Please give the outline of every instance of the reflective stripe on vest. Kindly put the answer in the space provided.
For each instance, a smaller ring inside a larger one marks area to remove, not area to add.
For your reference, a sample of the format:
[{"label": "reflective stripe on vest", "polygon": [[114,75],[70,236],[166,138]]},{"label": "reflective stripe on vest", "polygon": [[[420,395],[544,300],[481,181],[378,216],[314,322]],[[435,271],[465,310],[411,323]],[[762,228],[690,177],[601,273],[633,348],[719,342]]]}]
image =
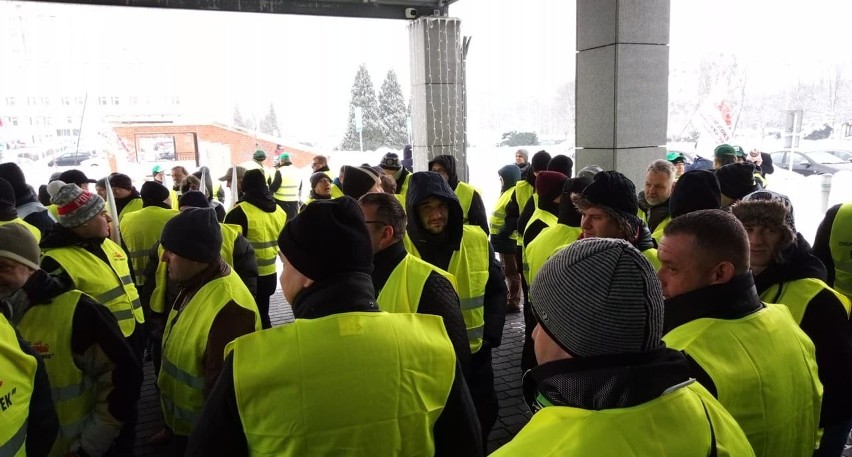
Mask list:
[{"label": "reflective stripe on vest", "polygon": [[[149,307],[153,312],[163,314],[167,309],[166,298],[168,287],[168,269],[166,264],[161,261],[164,250],[161,244],[159,246],[157,259],[158,263],[155,275],[155,287],[149,299]],[[220,223],[223,240],[222,246],[220,252],[222,258],[232,269],[234,266],[233,253],[236,240],[241,234],[241,227],[237,225]]]},{"label": "reflective stripe on vest", "polygon": [[130,200],[122,209],[119,214],[119,223],[123,217],[133,212],[141,210],[143,207],[142,199],[137,197]]},{"label": "reflective stripe on vest", "polygon": [[457,289],[455,278],[451,274],[424,261],[408,253],[391,273],[377,298],[377,303],[382,311],[401,313],[416,313],[425,283],[432,272],[436,272],[449,280],[453,287]]},{"label": "reflective stripe on vest", "polygon": [[597,410],[558,406],[548,406],[535,413],[529,423],[508,443],[493,453],[491,457],[524,456],[594,456],[598,455],[627,456],[705,456],[712,455],[712,448],[725,449],[720,455],[746,457],[755,455],[742,431],[736,422],[714,398],[699,384],[695,382],[633,407]]},{"label": "reflective stripe on vest", "polygon": [[[251,454],[269,456],[359,455],[368,456],[430,456],[434,454],[434,426],[447,401],[455,375],[456,357],[442,320],[439,316],[410,313],[353,312],[336,314],[315,319],[298,319],[293,323],[245,336],[234,341],[226,351],[233,350],[233,381],[237,407]],[[258,354],[263,354],[263,362],[259,363]],[[287,409],[280,405],[299,405]]]},{"label": "reflective stripe on vest", "polygon": [[125,215],[119,223],[121,236],[128,250],[128,256],[135,274],[135,283],[138,288],[144,285],[144,272],[149,260],[150,250],[159,239],[165,223],[179,213],[177,211],[154,206],[149,206]]},{"label": "reflective stripe on vest", "polygon": [[[514,188],[510,188],[501,194],[497,202],[490,221],[490,235],[496,235],[498,234],[505,228],[506,208],[514,191]],[[518,234],[516,228],[512,233],[509,238],[513,240],[517,240]]]},{"label": "reflective stripe on vest", "polygon": [[259,276],[266,276],[276,274],[275,264],[278,254],[277,240],[286,222],[286,213],[276,204],[274,212],[268,213],[247,202],[242,202],[238,206],[242,208],[247,220],[248,229],[246,237],[255,249],[255,255],[257,262]]},{"label": "reflective stripe on vest", "polygon": [[852,228],[852,203],[846,203],[841,206],[837,213],[831,228],[829,240],[829,246],[832,259],[834,264],[835,274],[834,288],[848,298],[852,299]]},{"label": "reflective stripe on vest", "polygon": [[110,263],[108,264],[93,254],[80,247],[71,246],[45,250],[44,256],[53,258],[71,278],[75,288],[89,295],[112,312],[118,322],[123,335],[127,337],[133,333],[137,323],[145,323],[143,311],[140,305],[138,292],[132,281],[127,258],[123,250],[115,243],[108,238],[100,245]]},{"label": "reflective stripe on vest", "polygon": [[27,423],[31,398],[34,389],[37,364],[36,358],[27,354],[21,349],[14,329],[4,316],[0,313],[0,380],[0,399],[2,399],[2,408],[0,408],[0,457],[22,457],[26,455],[25,444],[27,433]]},{"label": "reflective stripe on vest", "polygon": [[463,224],[469,224],[469,213],[475,191],[475,189],[470,185],[464,182],[459,182],[454,190],[454,191],[459,200],[459,204],[461,205],[463,217]]},{"label": "reflective stripe on vest", "polygon": [[652,234],[652,238],[659,243],[663,235],[664,230],[667,225],[672,221],[671,216],[667,216],[656,226],[654,231]]},{"label": "reflective stripe on vest", "polygon": [[52,299],[49,305],[29,307],[17,326],[23,337],[31,342],[32,347],[43,359],[51,387],[52,397],[61,431],[52,449],[52,455],[68,455],[74,442],[79,441],[85,427],[86,421],[90,421],[97,399],[93,386],[98,380],[84,374],[75,363],[72,351],[72,323],[77,304],[83,294],[78,290],[72,290]]},{"label": "reflective stripe on vest", "polygon": [[683,351],[698,363],[710,377],[716,387],[719,401],[738,422],[748,438],[757,455],[769,456],[780,455],[811,455],[819,440],[818,425],[821,405],[822,387],[818,377],[813,343],[797,326],[786,307],[769,303],[766,308],[739,319],[723,319],[701,318],[684,324],[670,331],[663,339],[668,347]]},{"label": "reflective stripe on vest", "polygon": [[761,299],[768,302],[777,303],[787,306],[796,322],[800,324],[808,306],[815,296],[824,290],[829,290],[841,303],[845,310],[848,319],[850,315],[850,300],[843,295],[831,288],[821,280],[813,278],[804,278],[800,279],[772,285],[761,293]]},{"label": "reflective stripe on vest", "polygon": [[[487,235],[477,226],[463,225],[463,234],[459,251],[454,251],[450,260],[447,271],[455,277],[463,316],[467,331],[471,353],[475,353],[481,348],[484,331],[484,301],[485,287],[489,274],[488,268],[489,260],[489,243]],[[407,252],[416,257],[420,258],[420,254],[407,235],[403,239]]]},{"label": "reflective stripe on vest", "polygon": [[41,239],[41,231],[36,227],[28,223],[19,217],[14,219],[9,221],[0,221],[0,226],[5,225],[11,223],[16,223],[21,225],[25,227],[35,238],[38,243]]},{"label": "reflective stripe on vest", "polygon": [[524,262],[529,266],[529,280],[528,284],[532,284],[541,268],[552,255],[557,252],[557,248],[561,249],[578,239],[582,231],[579,227],[573,227],[558,223],[554,225],[546,228],[525,248],[524,255]]},{"label": "reflective stripe on vest", "polygon": [[281,182],[279,187],[272,196],[277,200],[286,202],[299,201],[299,189],[301,181],[297,170],[291,166],[282,166],[275,171],[281,176]]},{"label": "reflective stripe on vest", "polygon": [[[557,216],[545,210],[538,208],[536,209],[530,218],[524,230],[524,232],[536,221],[541,220],[548,228],[557,225],[558,221]],[[522,273],[528,284],[531,284],[530,266],[528,262],[527,254],[525,247],[522,263]]]},{"label": "reflective stripe on vest", "polygon": [[260,330],[260,321],[255,301],[240,278],[231,270],[227,276],[214,279],[202,287],[179,312],[173,309],[169,313],[163,337],[162,368],[158,379],[165,422],[177,435],[189,436],[204,404],[204,368],[202,361],[212,323],[223,307],[231,301],[255,314],[255,330]]}]

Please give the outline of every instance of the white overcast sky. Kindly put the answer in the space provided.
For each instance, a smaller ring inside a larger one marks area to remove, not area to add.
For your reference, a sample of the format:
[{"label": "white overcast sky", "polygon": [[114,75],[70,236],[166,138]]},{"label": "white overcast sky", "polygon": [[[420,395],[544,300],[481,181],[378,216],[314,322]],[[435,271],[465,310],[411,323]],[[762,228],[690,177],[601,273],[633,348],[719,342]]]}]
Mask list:
[{"label": "white overcast sky", "polygon": [[[31,53],[59,53],[49,58],[56,63],[49,73],[20,75],[30,81],[30,90],[48,92],[159,93],[183,95],[198,115],[229,121],[235,103],[239,102],[245,115],[262,116],[273,101],[285,135],[305,139],[329,140],[342,135],[346,120],[351,82],[359,64],[366,63],[377,91],[388,69],[396,70],[407,98],[409,90],[409,48],[407,22],[403,21],[165,10],[49,4],[23,4],[0,0],[0,16],[26,15],[35,10],[57,16],[70,25],[68,30],[27,29]],[[671,66],[694,62],[707,52],[734,52],[750,65],[751,77],[765,81],[765,87],[783,84],[793,72],[807,73],[820,65],[846,59],[849,49],[848,22],[852,16],[852,0],[777,1],[761,0],[672,0],[671,29]],[[519,100],[552,98],[561,84],[573,79],[575,54],[575,2],[568,0],[461,0],[450,7],[450,15],[462,19],[462,34],[472,36],[468,67],[468,89],[477,96]],[[86,61],[117,61],[113,72],[92,72]],[[3,77],[12,77],[0,71],[0,96],[4,93]],[[18,63],[6,61],[2,66],[15,69]]]}]

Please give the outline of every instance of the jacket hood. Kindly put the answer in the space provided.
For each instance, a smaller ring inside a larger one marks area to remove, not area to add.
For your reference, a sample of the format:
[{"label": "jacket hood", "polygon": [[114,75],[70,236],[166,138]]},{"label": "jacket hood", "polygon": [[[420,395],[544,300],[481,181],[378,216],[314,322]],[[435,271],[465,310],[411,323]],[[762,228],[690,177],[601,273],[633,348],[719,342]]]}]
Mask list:
[{"label": "jacket hood", "polygon": [[428,162],[428,169],[431,170],[433,164],[437,163],[443,167],[447,171],[449,184],[451,189],[455,189],[457,186],[459,181],[457,176],[456,159],[451,155],[440,155]]},{"label": "jacket hood", "polygon": [[517,182],[521,179],[521,170],[516,164],[510,164],[503,167],[498,170],[498,175],[502,178],[503,182],[501,189],[501,194],[511,188],[515,186]]},{"label": "jacket hood", "polygon": [[409,185],[406,197],[407,227],[407,233],[414,242],[425,239],[430,235],[421,225],[416,209],[418,205],[429,197],[434,197],[442,200],[448,205],[448,221],[445,231],[449,237],[450,244],[455,248],[460,244],[463,230],[463,213],[458,198],[448,184],[438,173],[428,171],[412,173],[409,178]]},{"label": "jacket hood", "polygon": [[797,233],[794,242],[781,253],[782,261],[771,265],[758,275],[755,276],[755,283],[760,294],[772,285],[804,278],[813,278],[827,281],[827,271],[824,265],[817,257],[813,255],[811,247],[807,240],[799,233]]}]

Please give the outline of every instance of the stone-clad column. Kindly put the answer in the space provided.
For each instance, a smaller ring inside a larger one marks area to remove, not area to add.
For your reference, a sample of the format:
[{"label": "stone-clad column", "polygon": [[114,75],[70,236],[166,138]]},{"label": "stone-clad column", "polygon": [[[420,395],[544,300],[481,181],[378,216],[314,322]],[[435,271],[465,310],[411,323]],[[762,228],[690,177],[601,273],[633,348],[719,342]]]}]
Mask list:
[{"label": "stone-clad column", "polygon": [[651,161],[664,157],[667,131],[670,0],[577,0],[576,121],[577,170],[592,163],[622,172],[636,182],[639,191],[644,184],[645,169]]},{"label": "stone-clad column", "polygon": [[411,56],[411,80],[412,84],[411,101],[413,159],[415,172],[426,170],[428,161],[437,155],[448,154],[455,156],[458,164],[458,177],[466,181],[467,171],[464,142],[465,116],[462,55],[462,40],[460,34],[460,20],[456,18],[438,17],[424,17],[413,21],[409,27]]}]

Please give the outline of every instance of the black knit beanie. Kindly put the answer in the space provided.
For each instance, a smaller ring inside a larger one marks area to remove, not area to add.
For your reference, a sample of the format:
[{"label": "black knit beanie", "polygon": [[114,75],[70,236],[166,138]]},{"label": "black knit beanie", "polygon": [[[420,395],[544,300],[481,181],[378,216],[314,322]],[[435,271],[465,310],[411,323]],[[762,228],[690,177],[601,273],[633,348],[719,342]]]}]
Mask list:
[{"label": "black knit beanie", "polygon": [[25,199],[31,195],[29,188],[22,170],[17,164],[10,162],[0,164],[0,177],[8,181],[14,191],[16,201],[20,201]]},{"label": "black knit beanie", "polygon": [[128,175],[120,173],[114,173],[109,176],[109,183],[112,188],[121,188],[129,190],[133,190],[132,180]]},{"label": "black knit beanie", "polygon": [[374,188],[380,176],[369,166],[363,167],[345,166],[344,174],[345,178],[342,185],[342,190],[344,194],[355,199],[359,198]]},{"label": "black knit beanie", "polygon": [[589,201],[592,205],[599,206],[605,206],[611,209],[625,217],[633,216],[635,217],[638,211],[638,202],[634,183],[624,175],[615,171],[604,171],[595,175],[593,182],[584,189],[581,194],[583,198]]},{"label": "black knit beanie", "polygon": [[576,357],[590,357],[608,355],[641,353],[664,347],[662,342],[663,316],[663,299],[660,285],[653,267],[640,251],[624,240],[616,239],[591,238],[574,242],[553,256],[544,264],[530,290],[530,298],[536,318],[544,330],[564,350]]},{"label": "black knit beanie", "polygon": [[330,182],[331,180],[326,173],[322,172],[318,172],[312,174],[309,179],[311,187],[311,190],[313,190],[319,182],[321,179],[325,178],[329,179]]},{"label": "black knit beanie", "polygon": [[542,150],[533,155],[531,163],[532,170],[538,172],[547,170],[549,163],[551,159],[551,155],[546,151]]},{"label": "black knit beanie", "polygon": [[189,207],[200,208],[209,208],[209,203],[208,199],[202,192],[198,191],[189,191],[182,194],[180,198],[178,203],[179,207],[178,209],[185,206]]},{"label": "black knit beanie", "polygon": [[161,236],[161,243],[164,248],[186,259],[204,263],[211,263],[219,257],[223,240],[221,230],[215,211],[211,208],[187,208],[169,220],[164,226]]},{"label": "black knit beanie", "polygon": [[155,181],[146,181],[141,188],[140,195],[143,203],[143,207],[154,206],[161,206],[167,198],[168,199],[170,194],[168,189],[163,185]]},{"label": "black knit beanie", "polygon": [[723,166],[715,171],[717,177],[720,185],[721,193],[726,196],[734,200],[739,200],[758,189],[754,175],[755,169],[754,165],[750,163],[735,163]]},{"label": "black knit beanie", "polygon": [[[356,200],[347,196],[331,200],[318,200],[306,206],[299,216],[288,222],[278,238],[279,249],[293,267],[307,277],[316,281],[324,280],[341,274],[354,272],[371,273],[373,257],[371,242],[362,211]],[[347,174],[346,181],[351,176]]]},{"label": "black knit beanie", "polygon": [[547,167],[547,171],[555,171],[561,173],[567,177],[571,177],[573,173],[573,161],[570,157],[563,155],[557,155],[552,157]]},{"label": "black knit beanie", "polygon": [[268,192],[268,186],[262,170],[257,169],[253,169],[246,172],[242,180],[241,189],[244,193],[257,192]]},{"label": "black knit beanie", "polygon": [[702,209],[719,209],[721,205],[721,193],[719,183],[714,172],[707,170],[690,170],[682,175],[675,184],[669,202],[669,209],[672,219]]}]

